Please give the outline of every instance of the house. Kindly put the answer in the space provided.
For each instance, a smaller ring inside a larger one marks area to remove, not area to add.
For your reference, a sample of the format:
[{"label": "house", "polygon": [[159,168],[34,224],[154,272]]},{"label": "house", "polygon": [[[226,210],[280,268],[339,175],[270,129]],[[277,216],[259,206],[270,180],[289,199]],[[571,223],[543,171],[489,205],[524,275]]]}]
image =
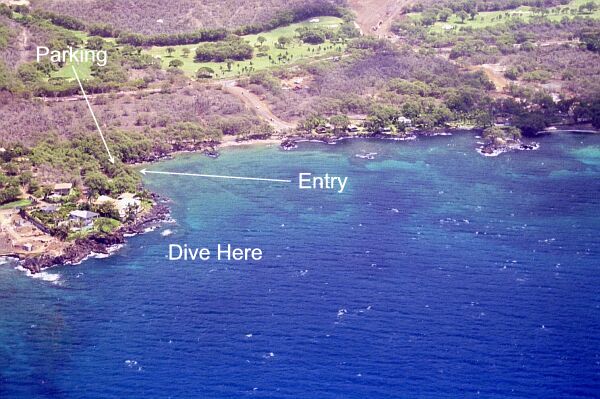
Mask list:
[{"label": "house", "polygon": [[347,128],[347,131],[353,133],[358,132],[359,130],[358,126],[354,124],[349,124]]},{"label": "house", "polygon": [[412,126],[412,120],[403,116],[400,116],[398,119],[398,123],[400,123],[404,125],[405,127],[409,127]]},{"label": "house", "polygon": [[134,212],[136,215],[141,209],[141,201],[137,198],[136,198],[135,194],[129,193],[123,193],[117,198],[116,203],[116,208],[119,213],[120,219],[126,219],[130,212]]},{"label": "house", "polygon": [[99,217],[99,214],[91,211],[76,210],[69,213],[69,220],[75,223],[80,228],[86,227],[90,227],[93,225],[93,221]]},{"label": "house", "polygon": [[496,116],[495,115],[494,121],[496,126],[511,126],[511,123],[512,119],[510,115],[506,114],[501,114]]},{"label": "house", "polygon": [[109,196],[105,195],[101,195],[93,202],[97,205],[103,204],[107,202],[114,202],[115,200]]},{"label": "house", "polygon": [[48,205],[40,208],[39,209],[42,213],[49,214],[57,212],[60,208],[58,205]]},{"label": "house", "polygon": [[108,196],[104,195],[99,196],[97,200],[94,203],[98,205],[106,203],[111,203],[118,212],[121,220],[125,220],[129,216],[130,212],[138,213],[141,209],[141,201],[132,193],[122,193],[116,200]]},{"label": "house", "polygon": [[53,194],[57,196],[66,196],[70,194],[71,190],[73,187],[72,183],[59,183],[54,185]]}]

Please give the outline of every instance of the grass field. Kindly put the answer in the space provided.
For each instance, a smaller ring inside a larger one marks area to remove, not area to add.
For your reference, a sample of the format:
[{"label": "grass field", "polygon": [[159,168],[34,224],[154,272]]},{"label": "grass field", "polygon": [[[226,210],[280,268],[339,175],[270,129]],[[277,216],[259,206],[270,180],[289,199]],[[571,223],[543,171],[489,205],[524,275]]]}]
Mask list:
[{"label": "grass field", "polygon": [[17,201],[11,202],[0,206],[0,210],[5,209],[11,209],[19,207],[25,207],[31,205],[31,201],[27,199],[23,199]]},{"label": "grass field", "polygon": [[[81,62],[76,64],[75,65],[79,77],[83,80],[91,78],[91,62]],[[67,62],[62,68],[52,74],[52,77],[56,78],[75,79],[71,66],[71,63]],[[86,32],[78,31],[69,31],[76,35],[80,39],[86,42],[91,37]],[[115,38],[104,38],[105,41],[111,43],[115,43]]]},{"label": "grass field", "polygon": [[[459,29],[465,28],[480,29],[491,27],[506,23],[513,19],[519,19],[526,22],[541,14],[530,7],[520,7],[513,10],[486,12],[481,12],[472,20],[468,17],[463,23],[456,15],[452,15],[446,22],[437,22],[431,26],[429,31],[436,34],[451,33]],[[570,18],[579,17],[590,17],[596,19],[600,19],[600,8],[592,13],[583,13],[579,12],[579,7],[584,4],[589,2],[589,0],[572,0],[568,5],[547,8],[548,12],[545,16],[552,21],[559,21],[566,17]],[[407,15],[412,18],[420,18],[422,13],[413,13]]]},{"label": "grass field", "polygon": [[[346,46],[342,43],[325,43],[321,45],[311,45],[302,43],[295,38],[297,29],[304,26],[321,27],[335,29],[342,25],[342,19],[335,17],[320,17],[317,22],[304,21],[259,34],[242,36],[242,38],[255,47],[253,59],[233,63],[230,70],[225,62],[218,63],[212,62],[199,63],[194,62],[195,50],[197,46],[202,46],[203,44],[192,45],[172,46],[174,53],[170,56],[167,51],[168,46],[152,47],[144,51],[144,52],[161,59],[162,67],[167,69],[171,60],[180,59],[184,64],[181,68],[187,76],[194,76],[200,67],[209,67],[215,71],[215,78],[223,78],[236,77],[251,71],[257,71],[297,62],[304,59],[315,58],[334,53],[343,52]],[[91,63],[78,63],[76,67],[79,76],[83,80],[91,77]],[[71,66],[68,62],[64,67],[55,72],[52,76],[69,79],[75,79]],[[262,44],[270,47],[263,57],[258,57],[259,35],[267,40]],[[274,46],[279,37],[285,37],[293,40],[283,49],[279,49]],[[81,39],[85,40],[89,38],[85,32],[76,32]],[[183,51],[186,47],[189,51],[189,56],[184,56]]]},{"label": "grass field", "polygon": [[[296,62],[303,59],[318,57],[336,51],[342,51],[346,48],[344,44],[325,43],[321,45],[310,45],[294,40],[283,49],[276,48],[275,44],[279,37],[295,38],[297,29],[303,26],[313,26],[325,27],[334,29],[340,26],[342,19],[334,17],[320,17],[318,22],[312,22],[306,21],[279,28],[256,35],[249,35],[241,37],[255,47],[253,59],[234,63],[229,71],[225,62],[218,63],[212,62],[199,63],[194,62],[195,48],[203,44],[183,46],[172,46],[175,50],[171,57],[167,52],[167,47],[153,47],[146,52],[153,56],[160,57],[163,68],[167,68],[170,62],[175,59],[179,59],[184,63],[181,69],[189,76],[194,76],[197,70],[202,67],[209,67],[215,71],[215,78],[235,77],[251,69],[257,71]],[[267,40],[262,44],[269,47],[265,57],[257,57],[259,35]],[[186,58],[182,52],[185,47],[191,52]]]}]

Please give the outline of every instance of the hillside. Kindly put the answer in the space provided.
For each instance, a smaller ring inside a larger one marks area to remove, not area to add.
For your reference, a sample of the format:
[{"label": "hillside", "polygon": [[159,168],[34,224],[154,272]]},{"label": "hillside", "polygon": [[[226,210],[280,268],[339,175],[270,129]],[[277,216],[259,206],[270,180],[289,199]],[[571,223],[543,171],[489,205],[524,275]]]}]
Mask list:
[{"label": "hillside", "polygon": [[264,24],[281,15],[292,11],[332,5],[343,5],[345,0],[291,0],[284,2],[276,0],[158,0],[150,2],[143,0],[37,0],[33,2],[35,8],[79,18],[88,23],[110,24],[116,28],[126,31],[145,34],[154,34],[191,32],[201,28],[226,28],[231,29],[243,26]]}]

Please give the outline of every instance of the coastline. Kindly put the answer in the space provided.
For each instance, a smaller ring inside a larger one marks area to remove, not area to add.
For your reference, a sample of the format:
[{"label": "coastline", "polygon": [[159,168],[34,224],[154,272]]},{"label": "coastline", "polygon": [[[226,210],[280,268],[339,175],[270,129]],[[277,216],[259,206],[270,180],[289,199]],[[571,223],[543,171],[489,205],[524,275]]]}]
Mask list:
[{"label": "coastline", "polygon": [[170,209],[164,204],[164,200],[155,194],[152,194],[153,204],[152,208],[138,216],[134,221],[124,224],[116,230],[109,234],[95,235],[81,239],[76,240],[65,248],[62,254],[57,256],[53,255],[43,255],[35,257],[27,257],[7,255],[7,258],[17,258],[21,267],[33,275],[55,266],[62,265],[75,265],[80,263],[94,254],[108,256],[115,252],[114,247],[126,244],[126,238],[144,233],[149,227],[160,224],[168,219]]},{"label": "coastline", "polygon": [[[20,267],[33,275],[55,266],[79,264],[94,254],[104,257],[108,256],[125,243],[127,238],[147,232],[149,228],[156,226],[168,219],[170,211],[164,199],[152,192],[153,205],[151,209],[141,215],[134,221],[123,225],[110,234],[92,236],[77,240],[66,247],[60,255],[51,255],[45,254],[40,256],[28,257],[21,254],[7,254],[2,257],[18,259]],[[276,145],[286,151],[293,150],[301,142],[313,142],[332,145],[345,140],[362,139],[369,139],[399,141],[408,141],[423,137],[446,136],[464,132],[476,132],[481,129],[469,128],[451,128],[449,129],[434,129],[426,131],[414,131],[402,136],[398,136],[382,134],[348,134],[337,136],[323,134],[299,135],[294,136],[261,138],[239,141],[235,136],[226,137],[221,143],[203,143],[193,149],[177,150],[161,156],[155,156],[151,159],[129,164],[135,167],[151,164],[166,159],[171,159],[178,155],[189,153],[204,153],[211,157],[222,148],[247,147],[261,145],[272,146]],[[480,154],[487,157],[494,157],[506,152],[517,150],[535,150],[539,148],[539,143],[525,144],[521,142],[516,145],[493,148],[487,153],[481,150],[487,145],[474,149]],[[544,131],[539,135],[560,132],[583,132],[570,126],[569,130],[563,127]],[[598,134],[600,131],[585,130],[586,133]]]}]

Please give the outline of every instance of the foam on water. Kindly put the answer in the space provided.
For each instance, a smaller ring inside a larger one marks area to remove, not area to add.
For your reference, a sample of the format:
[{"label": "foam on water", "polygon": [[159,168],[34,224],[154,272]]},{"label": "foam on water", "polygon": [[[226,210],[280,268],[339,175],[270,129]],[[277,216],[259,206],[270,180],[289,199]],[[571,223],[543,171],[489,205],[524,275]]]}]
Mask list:
[{"label": "foam on water", "polygon": [[55,273],[47,271],[43,271],[38,273],[33,273],[29,270],[19,265],[14,268],[26,274],[25,275],[34,279],[40,280],[51,283],[57,285],[62,285],[64,281],[61,281],[61,273]]}]

